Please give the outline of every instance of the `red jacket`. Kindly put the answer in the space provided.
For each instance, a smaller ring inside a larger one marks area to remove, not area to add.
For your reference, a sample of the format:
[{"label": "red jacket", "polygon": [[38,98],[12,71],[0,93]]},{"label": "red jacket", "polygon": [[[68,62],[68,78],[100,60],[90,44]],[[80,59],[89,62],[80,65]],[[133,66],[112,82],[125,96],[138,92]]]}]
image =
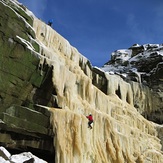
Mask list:
[{"label": "red jacket", "polygon": [[88,121],[93,121],[93,119],[92,115],[88,115],[90,116],[85,116],[90,120]]}]

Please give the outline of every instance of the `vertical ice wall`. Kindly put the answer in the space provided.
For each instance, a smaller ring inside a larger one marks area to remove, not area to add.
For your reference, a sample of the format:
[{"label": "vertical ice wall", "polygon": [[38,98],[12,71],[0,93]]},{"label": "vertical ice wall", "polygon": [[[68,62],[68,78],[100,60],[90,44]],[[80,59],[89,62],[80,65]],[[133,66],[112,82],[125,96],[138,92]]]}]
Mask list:
[{"label": "vertical ice wall", "polygon": [[[39,20],[35,18],[34,25],[36,35],[41,47],[42,60],[42,64],[50,64],[53,68],[53,79],[52,79],[54,87],[57,93],[58,102],[61,109],[54,108],[50,108],[51,113],[52,111],[51,121],[54,131],[55,160],[55,162],[64,162],[68,163],[77,162],[89,162],[87,163],[96,162],[119,162],[117,163],[126,162],[154,162],[152,161],[161,162],[163,158],[160,141],[157,137],[157,132],[154,124],[144,119],[136,110],[133,106],[133,91],[130,86],[121,79],[114,76],[105,76],[108,80],[108,89],[107,94],[105,94],[92,84],[92,80],[91,79],[92,75],[90,67],[87,65],[88,61],[66,40],[50,27]],[[88,129],[86,116],[90,113],[92,113],[94,117],[93,130]]]}]

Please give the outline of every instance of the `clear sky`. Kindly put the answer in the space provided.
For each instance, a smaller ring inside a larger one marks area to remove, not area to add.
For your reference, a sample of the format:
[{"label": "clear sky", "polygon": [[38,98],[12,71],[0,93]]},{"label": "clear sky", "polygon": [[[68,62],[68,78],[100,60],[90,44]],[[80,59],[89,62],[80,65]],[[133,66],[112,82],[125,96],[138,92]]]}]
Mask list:
[{"label": "clear sky", "polygon": [[53,27],[56,31],[69,41],[71,45],[78,49],[79,52],[90,60],[93,66],[103,66],[110,58],[110,54],[114,51],[120,49],[126,49],[130,47],[136,43],[141,44],[154,43],[159,44],[163,43],[163,0],[17,0],[22,3],[30,10],[39,18],[43,21],[47,23],[49,19],[54,19]]}]

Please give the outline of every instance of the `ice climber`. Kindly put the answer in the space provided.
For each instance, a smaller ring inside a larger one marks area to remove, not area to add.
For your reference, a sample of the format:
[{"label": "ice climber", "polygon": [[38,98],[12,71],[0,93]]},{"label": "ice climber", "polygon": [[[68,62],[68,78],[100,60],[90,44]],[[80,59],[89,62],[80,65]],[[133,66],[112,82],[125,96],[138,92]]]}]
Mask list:
[{"label": "ice climber", "polygon": [[92,129],[92,128],[91,124],[93,123],[93,118],[92,114],[89,114],[89,116],[86,116],[89,121],[88,122],[88,128]]},{"label": "ice climber", "polygon": [[51,26],[52,26],[53,22],[53,19],[51,19],[48,21],[48,25]]}]

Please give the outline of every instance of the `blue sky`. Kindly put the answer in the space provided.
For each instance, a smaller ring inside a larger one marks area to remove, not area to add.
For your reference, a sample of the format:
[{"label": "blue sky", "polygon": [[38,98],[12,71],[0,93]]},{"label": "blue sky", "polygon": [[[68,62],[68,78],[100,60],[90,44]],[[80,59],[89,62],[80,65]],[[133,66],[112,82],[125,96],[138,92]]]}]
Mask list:
[{"label": "blue sky", "polygon": [[156,43],[160,44],[163,43],[163,0],[17,0],[22,3],[30,10],[39,18],[43,21],[47,23],[50,18],[54,20],[53,28],[66,39],[70,42],[71,45],[78,49],[79,52],[90,60],[93,66],[102,67],[110,58],[110,54],[114,51],[120,49],[126,49],[130,47],[137,42],[139,44]]}]

